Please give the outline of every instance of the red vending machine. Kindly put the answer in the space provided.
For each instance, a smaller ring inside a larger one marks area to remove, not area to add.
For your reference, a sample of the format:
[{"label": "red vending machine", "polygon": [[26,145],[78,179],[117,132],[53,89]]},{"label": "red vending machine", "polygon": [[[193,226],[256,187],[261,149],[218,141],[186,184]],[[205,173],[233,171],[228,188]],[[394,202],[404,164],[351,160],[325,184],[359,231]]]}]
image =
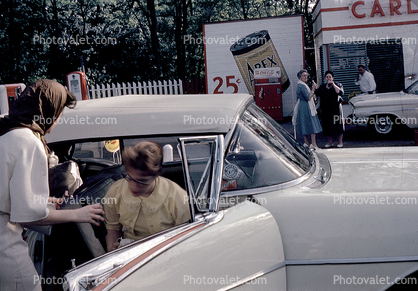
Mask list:
[{"label": "red vending machine", "polygon": [[270,68],[255,69],[254,72],[255,96],[254,96],[256,104],[264,111],[274,119],[274,120],[279,121],[283,119],[282,97],[281,82],[281,75],[280,68],[276,67]]}]

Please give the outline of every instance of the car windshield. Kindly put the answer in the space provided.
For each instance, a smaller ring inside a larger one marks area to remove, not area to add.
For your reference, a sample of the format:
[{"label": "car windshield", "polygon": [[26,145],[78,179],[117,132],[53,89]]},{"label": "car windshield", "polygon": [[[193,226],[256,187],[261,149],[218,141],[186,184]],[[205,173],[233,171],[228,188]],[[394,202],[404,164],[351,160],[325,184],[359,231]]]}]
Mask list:
[{"label": "car windshield", "polygon": [[418,96],[418,81],[415,82],[406,89],[406,92],[409,94],[417,94]]},{"label": "car windshield", "polygon": [[311,167],[313,160],[311,153],[302,146],[294,139],[278,124],[270,117],[254,105],[250,105],[244,113],[238,123],[228,148],[226,155],[223,176],[223,181],[222,192],[228,191],[249,189],[281,184],[303,176]]}]

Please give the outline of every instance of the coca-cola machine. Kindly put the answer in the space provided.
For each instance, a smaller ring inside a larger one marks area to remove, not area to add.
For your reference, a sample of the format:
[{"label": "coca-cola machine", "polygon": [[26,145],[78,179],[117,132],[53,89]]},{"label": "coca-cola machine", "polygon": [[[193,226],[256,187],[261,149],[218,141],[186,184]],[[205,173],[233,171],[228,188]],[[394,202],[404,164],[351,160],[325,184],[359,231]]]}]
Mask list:
[{"label": "coca-cola machine", "polygon": [[270,68],[265,68],[255,69],[254,72],[255,96],[254,96],[256,104],[264,111],[274,119],[274,120],[279,121],[283,119],[282,93],[281,86],[281,73],[279,67],[274,67]]}]

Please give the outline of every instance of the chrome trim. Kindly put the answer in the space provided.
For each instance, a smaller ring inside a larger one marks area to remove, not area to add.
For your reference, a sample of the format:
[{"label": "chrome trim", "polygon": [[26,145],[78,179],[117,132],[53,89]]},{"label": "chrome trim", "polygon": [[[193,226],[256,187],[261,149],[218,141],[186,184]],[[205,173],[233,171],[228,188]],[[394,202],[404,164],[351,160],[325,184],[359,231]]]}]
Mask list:
[{"label": "chrome trim", "polygon": [[183,155],[181,147],[181,143],[178,139],[177,148],[180,158],[181,164],[182,166],[183,176],[185,180],[185,189],[187,193],[189,200],[189,207],[192,221],[194,222],[196,221],[195,216],[195,210],[194,203],[193,199],[190,199],[193,194],[192,192],[188,191],[188,179],[187,181],[188,173],[188,168],[187,171],[183,160]]},{"label": "chrome trim", "polygon": [[[255,102],[253,98],[249,99],[236,111],[234,122],[234,123],[230,128],[230,129],[226,134],[224,138],[224,143],[225,145],[229,145],[231,139],[239,122],[240,118],[245,111],[250,105],[254,103],[255,105]],[[227,150],[227,147],[225,147],[224,150]],[[225,152],[224,155],[226,154]]]},{"label": "chrome trim", "polygon": [[222,135],[218,135],[216,142],[216,148],[214,165],[212,171],[212,175],[210,199],[209,211],[214,212],[218,210],[220,195],[222,183],[223,168],[224,162],[224,139]]},{"label": "chrome trim", "polygon": [[108,285],[103,288],[103,290],[110,290],[116,284],[156,257],[183,241],[205,229],[221,221],[224,216],[224,211],[216,213],[206,213],[202,214],[197,217],[198,221],[190,224],[183,225],[177,228],[165,231],[166,233],[153,235],[152,237],[137,241],[87,262],[70,271],[64,276],[65,280],[64,285],[66,285],[65,290],[75,291],[86,290],[81,284],[92,283],[96,278],[103,282],[116,272],[137,258],[153,248],[158,246],[170,239],[185,232],[192,230],[188,233],[164,246],[130,268],[122,275],[116,278]]},{"label": "chrome trim", "polygon": [[198,223],[206,222],[204,223],[206,224],[173,242],[153,253],[153,254],[131,268],[103,289],[105,291],[111,290],[114,286],[137,270],[138,269],[149,262],[153,259],[166,251],[181,242],[211,226],[219,222],[223,219],[224,215],[224,211],[217,213],[209,213],[205,215],[205,219]]},{"label": "chrome trim", "polygon": [[418,261],[418,256],[404,256],[402,257],[364,258],[344,259],[326,259],[304,260],[286,260],[282,262],[263,270],[246,277],[234,283],[220,289],[217,289],[217,291],[225,291],[230,290],[242,285],[255,279],[265,275],[273,271],[289,266],[314,265],[326,265],[359,264],[391,263],[414,262]]},{"label": "chrome trim", "polygon": [[218,212],[214,212],[204,213],[196,218],[196,221],[200,222],[201,221],[205,221],[206,223],[205,227],[204,225],[203,228],[203,229],[208,227],[219,222],[223,219],[224,215],[224,211],[220,211]]},{"label": "chrome trim", "polygon": [[[203,225],[198,229],[204,228],[206,222],[203,220],[201,221],[184,225],[173,230],[157,235],[137,241],[101,256],[83,264],[71,270],[64,276],[67,282],[68,290],[72,291],[85,290],[84,288],[80,288],[79,281],[85,277],[101,276],[105,273],[112,274],[139,256],[145,253],[149,250],[180,234],[198,226],[201,224]],[[167,250],[166,249],[193,235],[198,230],[195,230],[161,249]],[[154,253],[157,256],[161,251]]]},{"label": "chrome trim", "polygon": [[[210,191],[207,195],[209,202],[208,209],[200,209],[200,207],[196,202],[196,207],[201,211],[208,211],[213,212],[218,210],[219,198],[219,194],[221,189],[224,152],[224,139],[223,135],[218,135],[214,136],[207,136],[189,137],[179,138],[179,141],[181,149],[181,155],[187,182],[186,184],[188,192],[192,194],[193,201],[197,201],[199,198],[193,189],[188,163],[186,148],[186,143],[197,143],[203,141],[213,142],[215,145],[214,153],[209,157],[211,161],[206,166],[203,174],[199,183],[198,189],[204,188],[202,185],[210,184]],[[203,180],[209,170],[211,173],[211,181]],[[208,167],[212,164],[212,168]]]},{"label": "chrome trim", "polygon": [[220,289],[217,289],[217,291],[225,291],[233,289],[259,277],[263,276],[275,270],[285,267],[285,262],[280,262],[282,263],[277,264],[266,269],[256,273],[236,282],[233,284],[227,286]]},{"label": "chrome trim", "polygon": [[388,257],[366,258],[340,259],[324,259],[302,260],[286,260],[285,263],[286,266],[311,265],[330,265],[353,264],[364,264],[387,263],[410,262],[418,261],[418,256],[402,256],[400,257]]},{"label": "chrome trim", "polygon": [[[188,163],[188,159],[186,149],[186,143],[192,142],[205,141],[212,141],[216,140],[216,136],[201,136],[197,137],[189,137],[179,138],[180,149],[180,155],[182,160],[183,166],[183,170],[185,175],[186,183],[186,189],[189,194],[190,201],[194,202],[198,200],[197,194],[195,192],[193,188],[193,184],[190,177],[190,173]],[[202,183],[202,179],[205,175],[208,169],[207,170],[208,165],[206,165],[205,170],[199,182],[198,190]],[[195,203],[197,208],[201,211],[203,211],[197,203]]]},{"label": "chrome trim", "polygon": [[305,186],[308,188],[313,189],[317,189],[321,187],[327,183],[330,179],[332,174],[332,168],[330,163],[328,159],[325,155],[321,153],[317,153],[317,157],[319,162],[319,168],[318,175],[314,176],[315,181]]},{"label": "chrome trim", "polygon": [[85,290],[92,290],[98,285],[109,277],[118,270],[124,266],[121,262],[120,264],[116,264],[110,269],[109,270],[99,274],[91,276],[89,275],[83,276],[85,277],[80,277],[78,281],[78,285],[82,287]]}]

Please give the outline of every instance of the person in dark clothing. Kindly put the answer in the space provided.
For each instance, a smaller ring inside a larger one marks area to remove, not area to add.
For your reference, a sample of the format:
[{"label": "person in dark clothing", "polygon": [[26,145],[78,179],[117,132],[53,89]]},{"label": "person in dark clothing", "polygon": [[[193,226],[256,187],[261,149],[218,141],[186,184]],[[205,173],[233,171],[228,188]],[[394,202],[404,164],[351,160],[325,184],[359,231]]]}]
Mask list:
[{"label": "person in dark clothing", "polygon": [[331,147],[333,143],[333,137],[336,136],[338,141],[337,147],[343,147],[343,139],[344,123],[342,111],[342,96],[344,92],[342,84],[334,82],[334,73],[328,70],[325,74],[325,84],[322,84],[319,88],[315,90],[315,95],[320,98],[320,109],[322,113],[322,122],[323,134],[328,137],[328,142],[325,146],[325,148]]}]

